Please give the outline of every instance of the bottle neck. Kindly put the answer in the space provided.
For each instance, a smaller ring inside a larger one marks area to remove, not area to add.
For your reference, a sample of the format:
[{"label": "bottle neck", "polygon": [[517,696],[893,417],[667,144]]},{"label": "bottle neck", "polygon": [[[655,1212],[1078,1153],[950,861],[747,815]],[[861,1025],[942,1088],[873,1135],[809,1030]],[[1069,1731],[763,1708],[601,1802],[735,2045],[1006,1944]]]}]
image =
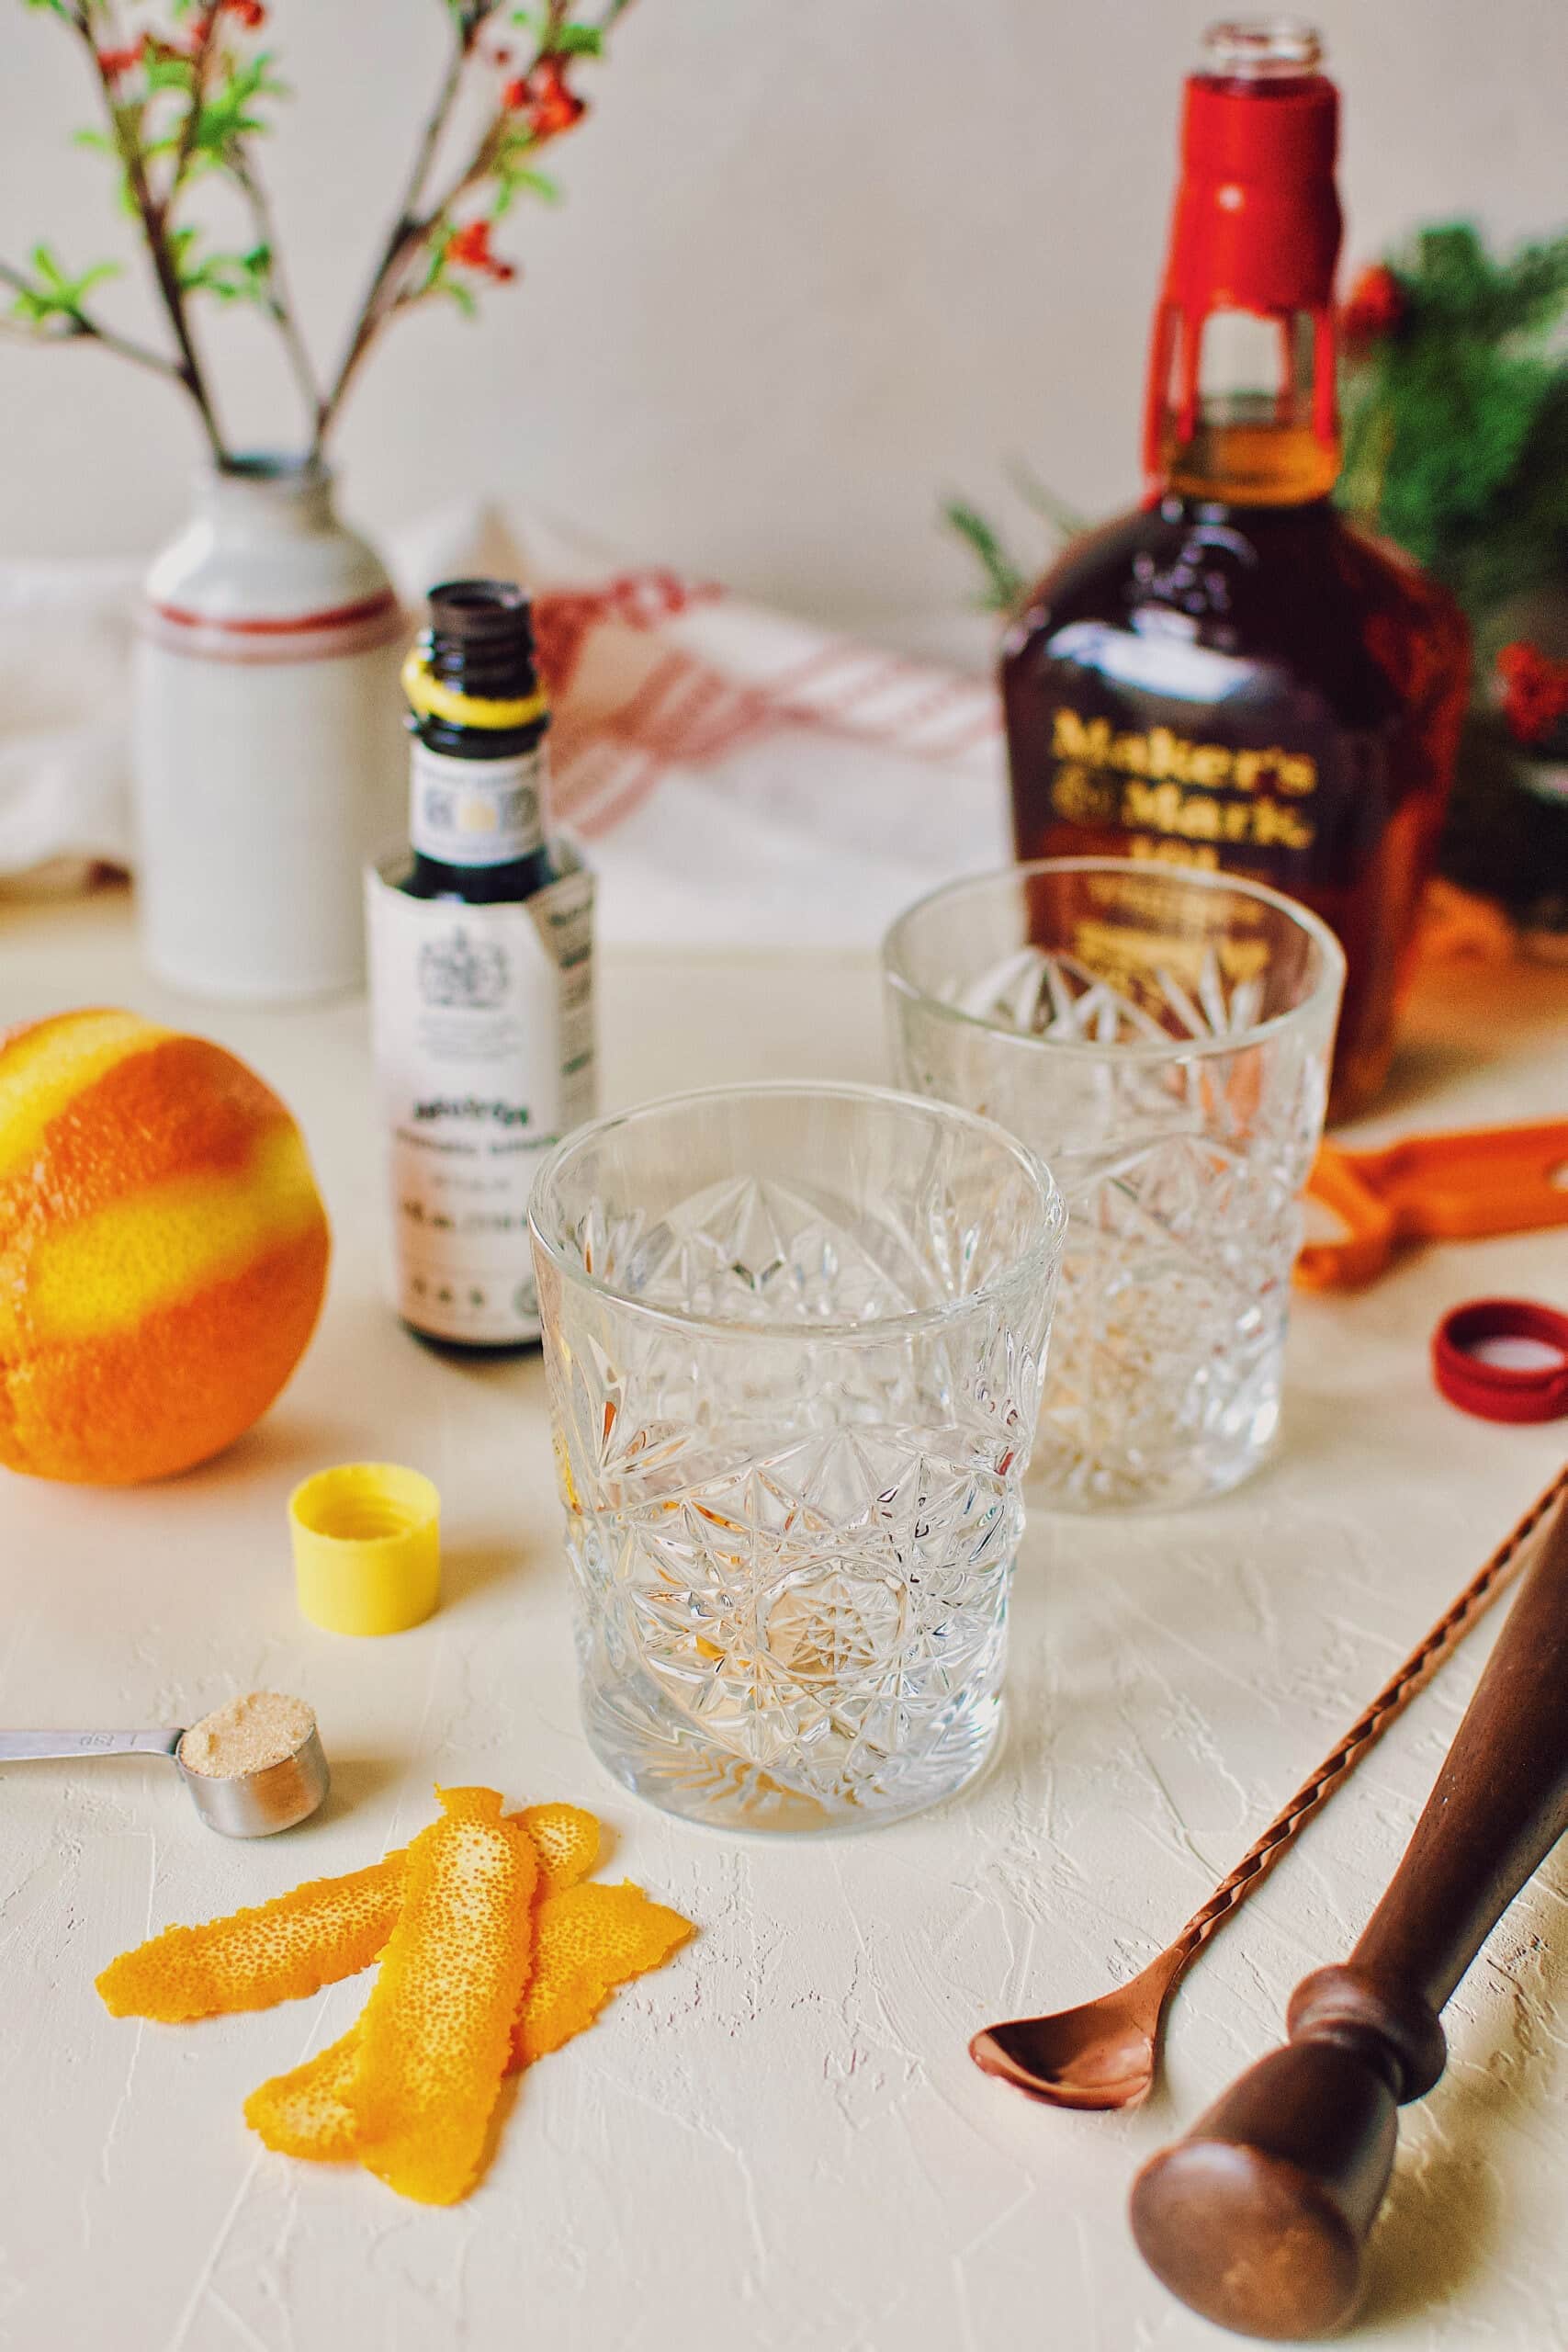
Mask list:
[{"label": "bottle neck", "polygon": [[1208,39],[1220,70],[1195,74],[1187,82],[1179,179],[1165,276],[1153,334],[1145,414],[1145,466],[1151,490],[1213,503],[1248,506],[1301,504],[1325,497],[1339,472],[1333,284],[1342,227],[1334,178],[1337,130],[1337,93],[1314,65],[1316,42],[1291,55],[1278,27],[1216,27]]},{"label": "bottle neck", "polygon": [[337,527],[333,504],[333,475],[323,462],[253,452],[203,469],[197,479],[197,510],[216,536],[227,545],[248,543],[268,545],[281,540],[316,537]]},{"label": "bottle neck", "polygon": [[495,887],[530,878],[544,858],[547,770],[543,721],[519,730],[472,732],[426,722],[414,729],[411,758],[410,842],[417,862],[439,869],[444,887],[459,893],[472,885],[493,896]]},{"label": "bottle neck", "polygon": [[547,713],[538,677],[528,598],[516,583],[474,578],[445,582],[431,592],[431,628],[411,653],[402,674],[412,710],[411,845],[415,854],[411,886],[418,894],[490,900],[526,897],[547,877],[545,819]]},{"label": "bottle neck", "polygon": [[1335,403],[1335,330],[1331,313],[1301,309],[1269,316],[1238,310],[1214,309],[1196,317],[1179,308],[1163,306],[1156,328],[1149,390],[1149,441],[1145,460],[1152,489],[1198,500],[1243,506],[1299,504],[1321,499],[1332,490],[1340,469],[1341,454]]}]

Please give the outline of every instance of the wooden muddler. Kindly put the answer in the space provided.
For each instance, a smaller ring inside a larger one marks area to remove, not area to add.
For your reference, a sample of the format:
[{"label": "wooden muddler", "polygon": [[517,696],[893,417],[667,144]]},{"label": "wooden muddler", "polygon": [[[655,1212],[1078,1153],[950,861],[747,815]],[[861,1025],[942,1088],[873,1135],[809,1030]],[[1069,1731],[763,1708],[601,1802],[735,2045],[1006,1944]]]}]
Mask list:
[{"label": "wooden muddler", "polygon": [[1289,2044],[1260,2060],[1178,2142],[1145,2165],[1132,2191],[1132,2228],[1144,2258],[1176,2296],[1220,2326],[1277,2341],[1332,2335],[1352,2317],[1359,2297],[1364,2244],[1387,2187],[1397,2139],[1397,2106],[1425,2096],[1441,2076],[1447,2052],[1438,2015],[1492,1928],[1568,1826],[1568,1503],[1549,1524],[1396,1874],[1346,1965],[1320,1969],[1298,1985],[1288,2008]]}]

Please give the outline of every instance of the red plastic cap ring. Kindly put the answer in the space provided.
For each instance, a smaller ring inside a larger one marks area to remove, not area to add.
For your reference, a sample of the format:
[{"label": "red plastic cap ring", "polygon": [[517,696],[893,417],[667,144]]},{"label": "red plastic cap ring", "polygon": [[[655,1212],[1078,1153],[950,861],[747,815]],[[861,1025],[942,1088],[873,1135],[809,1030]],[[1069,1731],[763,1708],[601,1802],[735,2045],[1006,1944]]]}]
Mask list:
[{"label": "red plastic cap ring", "polygon": [[[1495,1421],[1511,1423],[1542,1422],[1568,1414],[1568,1316],[1534,1301],[1483,1298],[1463,1304],[1448,1313],[1433,1336],[1433,1377],[1441,1394],[1462,1410]],[[1555,1361],[1522,1367],[1489,1363],[1475,1351],[1482,1344],[1497,1340],[1527,1340],[1551,1351]]]}]

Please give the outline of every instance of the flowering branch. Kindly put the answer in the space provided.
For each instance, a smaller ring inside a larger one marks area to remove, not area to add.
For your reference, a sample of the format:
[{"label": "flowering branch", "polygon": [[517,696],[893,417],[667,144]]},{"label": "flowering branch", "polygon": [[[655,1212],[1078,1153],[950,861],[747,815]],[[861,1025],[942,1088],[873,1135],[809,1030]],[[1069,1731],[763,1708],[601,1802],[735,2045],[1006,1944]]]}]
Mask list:
[{"label": "flowering branch", "polygon": [[[216,413],[186,314],[184,290],[167,233],[167,207],[153,195],[141,139],[140,107],[122,102],[117,87],[130,51],[113,40],[114,22],[107,6],[96,0],[73,0],[68,17],[87,54],[107,119],[113,149],[121,165],[128,198],[139,217],[156,284],[179,353],[173,368],[197,407],[213,455],[221,462],[225,453]],[[193,85],[190,107],[193,115],[199,109],[200,90]],[[99,33],[107,30],[112,36],[107,46]]]},{"label": "flowering branch", "polygon": [[[570,0],[545,0],[527,66],[506,81],[473,149],[438,196],[427,198],[427,187],[471,62],[481,54],[481,37],[499,12],[500,0],[447,0],[454,37],[437,92],[421,135],[400,206],[380,252],[338,370],[321,409],[316,446],[331,426],[369,347],[395,313],[436,294],[445,294],[468,312],[475,307],[472,288],[457,272],[469,271],[498,280],[511,279],[516,270],[491,252],[489,232],[525,187],[549,199],[557,191],[531,164],[534,152],[575,126],[588,109],[566,82],[567,61],[575,56],[601,54],[604,33],[630,0],[609,0],[594,22],[573,21]],[[489,183],[492,190],[490,210],[462,226],[453,217],[464,197]],[[497,51],[491,63],[511,63],[505,51]],[[518,10],[513,21],[530,21]]]},{"label": "flowering branch", "polygon": [[[34,247],[32,271],[0,267],[0,286],[12,288],[11,324],[40,340],[90,339],[176,381],[194,403],[216,461],[231,462],[191,315],[196,296],[255,304],[276,326],[310,424],[310,454],[318,454],[369,348],[395,313],[439,295],[473,312],[476,279],[510,280],[515,266],[491,249],[491,232],[525,190],[549,200],[558,191],[536,165],[536,152],[581,121],[587,105],[570,87],[568,74],[575,60],[602,53],[604,35],[629,0],[602,0],[596,18],[573,14],[573,0],[443,0],[452,40],[392,222],[378,254],[335,375],[321,390],[288,290],[265,183],[253,157],[259,100],[283,94],[265,52],[247,53],[233,31],[254,32],[265,20],[265,0],[168,0],[175,30],[127,41],[116,0],[24,0],[63,21],[84,47],[107,129],[79,136],[117,165],[126,208],[137,220],[174,346],[167,356],[108,329],[85,307],[85,294],[115,269],[103,264],[73,279],[45,245]],[[207,175],[226,179],[249,214],[253,241],[245,251],[212,250],[185,216],[185,197]],[[458,102],[481,65],[497,72],[478,139],[437,192],[431,186]],[[485,39],[503,14],[531,39],[525,67],[513,72],[510,49]],[[479,193],[480,208],[460,220],[457,209]]]},{"label": "flowering branch", "polygon": [[418,227],[418,209],[430,170],[445,133],[480,30],[498,0],[460,0],[455,10],[454,40],[439,87],[423,130],[397,211],[371,276],[340,366],[319,412],[315,437],[318,449],[342,403],[350,382],[383,318],[387,287],[412,248]]},{"label": "flowering branch", "polygon": [[254,170],[247,153],[241,150],[231,165],[232,175],[248,207],[255,236],[253,254],[260,267],[260,300],[277,328],[292,374],[311,428],[313,451],[319,451],[322,413],[322,399],[310,354],[305,343],[288,288],[265,185]]}]

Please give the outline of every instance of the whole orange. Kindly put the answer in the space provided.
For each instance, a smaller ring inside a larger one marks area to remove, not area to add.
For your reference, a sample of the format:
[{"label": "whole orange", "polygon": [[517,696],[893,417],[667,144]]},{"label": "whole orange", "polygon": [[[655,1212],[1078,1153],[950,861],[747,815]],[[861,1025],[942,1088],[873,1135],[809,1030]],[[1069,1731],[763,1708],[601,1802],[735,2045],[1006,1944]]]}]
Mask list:
[{"label": "whole orange", "polygon": [[286,1106],[248,1067],[213,1043],[159,1027],[122,1010],[73,1011],[0,1035],[0,1464],[48,1478],[126,1485],[173,1474],[210,1457],[246,1430],[275,1399],[307,1345],[323,1297],[329,1252],[328,1225],[300,1134]]}]

